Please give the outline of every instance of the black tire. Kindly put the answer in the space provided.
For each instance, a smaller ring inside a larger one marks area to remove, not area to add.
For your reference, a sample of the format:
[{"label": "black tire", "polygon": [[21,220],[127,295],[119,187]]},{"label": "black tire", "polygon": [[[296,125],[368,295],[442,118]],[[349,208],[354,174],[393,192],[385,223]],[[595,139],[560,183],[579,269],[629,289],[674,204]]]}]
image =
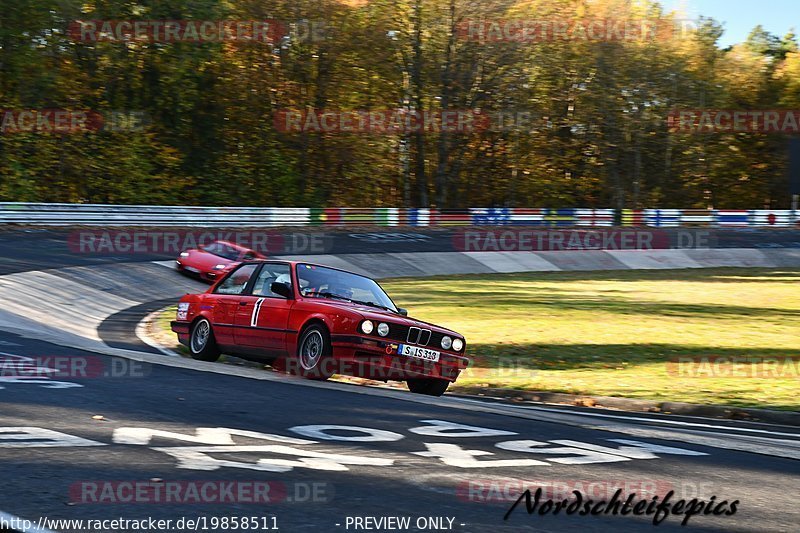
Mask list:
[{"label": "black tire", "polygon": [[419,379],[409,379],[405,382],[412,393],[434,396],[442,396],[449,386],[450,382],[442,379],[423,378]]},{"label": "black tire", "polygon": [[297,354],[290,364],[289,372],[306,378],[323,381],[329,379],[334,373],[332,356],[332,346],[329,333],[326,328],[318,324],[314,324],[302,331],[297,347]]},{"label": "black tire", "polygon": [[220,356],[220,352],[215,340],[212,327],[209,320],[202,318],[194,323],[191,330],[189,342],[189,347],[192,359],[211,362],[217,361]]}]

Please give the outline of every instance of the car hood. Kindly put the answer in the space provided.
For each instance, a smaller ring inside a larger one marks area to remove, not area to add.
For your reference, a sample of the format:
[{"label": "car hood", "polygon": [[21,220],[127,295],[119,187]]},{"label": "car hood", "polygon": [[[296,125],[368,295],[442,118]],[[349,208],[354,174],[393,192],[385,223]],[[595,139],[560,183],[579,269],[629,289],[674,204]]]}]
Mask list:
[{"label": "car hood", "polygon": [[192,266],[210,269],[219,264],[231,265],[234,261],[204,251],[202,250],[194,249],[188,251],[189,255],[188,257],[182,259],[182,262],[188,263]]},{"label": "car hood", "polygon": [[431,329],[451,336],[455,336],[463,338],[463,335],[443,327],[416,319],[400,315],[394,313],[369,306],[342,301],[332,300],[325,300],[325,304],[334,307],[357,312],[364,319],[371,320],[374,322],[390,322],[411,327],[417,327]]}]

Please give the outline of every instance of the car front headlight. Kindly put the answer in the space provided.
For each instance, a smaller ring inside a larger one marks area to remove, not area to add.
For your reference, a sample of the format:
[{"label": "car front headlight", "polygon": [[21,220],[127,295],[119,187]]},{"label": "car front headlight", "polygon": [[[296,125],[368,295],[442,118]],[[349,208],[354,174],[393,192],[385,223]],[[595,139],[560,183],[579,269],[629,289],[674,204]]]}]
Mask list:
[{"label": "car front headlight", "polygon": [[180,255],[181,258],[185,258],[189,256],[189,253],[187,252],[181,252]]},{"label": "car front headlight", "polygon": [[374,325],[372,321],[368,320],[365,320],[361,325],[361,329],[363,333],[368,335],[372,333],[374,329]]},{"label": "car front headlight", "polygon": [[448,336],[444,336],[441,340],[441,347],[446,350],[450,349],[452,345],[452,338]]},{"label": "car front headlight", "polygon": [[226,268],[228,266],[225,264],[218,264],[213,267],[214,270],[222,270]]},{"label": "car front headlight", "polygon": [[389,332],[389,328],[388,324],[384,323],[380,323],[377,328],[377,330],[378,334],[382,337],[386,337],[387,336]]},{"label": "car front headlight", "polygon": [[452,346],[453,350],[458,352],[462,350],[464,346],[464,344],[462,340],[458,338],[457,337],[454,341],[453,339]]}]

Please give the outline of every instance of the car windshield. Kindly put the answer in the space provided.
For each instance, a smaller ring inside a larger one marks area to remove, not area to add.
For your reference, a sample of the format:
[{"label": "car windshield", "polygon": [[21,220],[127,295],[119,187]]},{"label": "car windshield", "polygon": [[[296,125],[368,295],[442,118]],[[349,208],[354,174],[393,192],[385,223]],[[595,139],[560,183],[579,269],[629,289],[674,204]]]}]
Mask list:
[{"label": "car windshield", "polygon": [[397,308],[389,297],[375,281],[364,276],[320,266],[304,264],[300,264],[296,267],[302,296],[340,299],[389,310],[398,313]]},{"label": "car windshield", "polygon": [[202,248],[205,252],[233,261],[237,260],[240,254],[239,250],[229,245],[218,242],[214,242]]}]

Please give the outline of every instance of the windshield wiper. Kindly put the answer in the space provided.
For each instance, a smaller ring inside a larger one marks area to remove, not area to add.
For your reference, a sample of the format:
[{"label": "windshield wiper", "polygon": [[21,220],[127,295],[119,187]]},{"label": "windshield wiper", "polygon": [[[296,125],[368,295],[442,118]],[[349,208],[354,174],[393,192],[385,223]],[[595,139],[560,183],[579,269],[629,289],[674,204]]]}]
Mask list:
[{"label": "windshield wiper", "polygon": [[308,292],[303,293],[303,296],[319,296],[323,297],[328,298],[338,299],[354,303],[358,303],[349,298],[342,296],[329,292],[321,292],[314,291]]},{"label": "windshield wiper", "polygon": [[334,293],[326,292],[321,292],[314,291],[310,292],[303,293],[304,296],[319,296],[329,298],[337,299],[345,301],[356,304],[369,306],[386,310],[391,312],[397,314],[397,311],[385,306],[372,302],[357,300],[345,297]]},{"label": "windshield wiper", "polygon": [[350,302],[362,305],[364,305],[381,309],[397,314],[397,311],[390,308],[374,302],[355,300],[349,299]]},{"label": "windshield wiper", "polygon": [[386,306],[381,305],[374,302],[356,302],[358,303],[385,310],[393,313],[398,314],[397,311]]}]

